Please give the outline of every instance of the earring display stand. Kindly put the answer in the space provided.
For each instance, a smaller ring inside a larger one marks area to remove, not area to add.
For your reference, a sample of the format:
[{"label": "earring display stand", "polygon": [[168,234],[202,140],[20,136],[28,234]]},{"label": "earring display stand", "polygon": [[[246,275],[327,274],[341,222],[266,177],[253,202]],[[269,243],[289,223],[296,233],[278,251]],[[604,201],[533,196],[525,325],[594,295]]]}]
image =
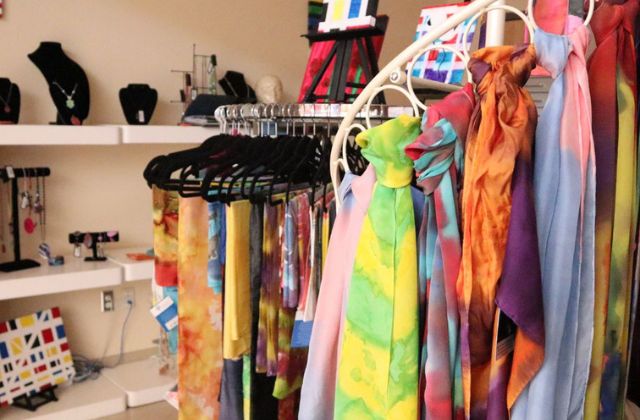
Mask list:
[{"label": "earring display stand", "polygon": [[0,271],[5,272],[10,272],[37,267],[41,264],[31,259],[21,259],[20,240],[19,205],[18,204],[19,193],[18,186],[18,178],[27,177],[46,177],[50,176],[50,169],[46,167],[26,168],[16,168],[6,167],[0,169],[0,178],[5,182],[11,182],[11,192],[12,230],[14,254],[14,260],[6,263],[0,264]]},{"label": "earring display stand", "polygon": [[[74,232],[69,234],[69,243],[75,245],[85,244],[89,248],[92,250],[92,256],[85,257],[84,261],[107,261],[107,259],[100,250],[99,245],[103,243],[115,242],[119,242],[119,232],[115,231],[105,231],[101,232]],[[91,239],[90,245],[86,244],[85,241],[89,235]]]}]

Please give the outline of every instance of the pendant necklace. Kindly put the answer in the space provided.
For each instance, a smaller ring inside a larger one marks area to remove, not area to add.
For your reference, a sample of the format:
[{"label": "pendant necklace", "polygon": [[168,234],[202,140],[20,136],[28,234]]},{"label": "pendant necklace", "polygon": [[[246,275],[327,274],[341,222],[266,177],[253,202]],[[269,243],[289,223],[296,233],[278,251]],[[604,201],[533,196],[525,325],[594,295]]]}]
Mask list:
[{"label": "pendant necklace", "polygon": [[11,108],[9,104],[11,99],[12,91],[13,87],[13,83],[10,83],[8,94],[6,98],[7,99],[0,97],[0,99],[4,105],[4,109],[3,107],[4,113],[6,113],[7,114],[11,112]]},{"label": "pendant necklace", "polygon": [[67,99],[65,103],[67,108],[72,110],[75,106],[75,102],[73,98],[75,95],[78,84],[76,83],[71,93],[72,94],[68,94],[64,88],[56,81],[55,80],[52,84],[56,86]]}]

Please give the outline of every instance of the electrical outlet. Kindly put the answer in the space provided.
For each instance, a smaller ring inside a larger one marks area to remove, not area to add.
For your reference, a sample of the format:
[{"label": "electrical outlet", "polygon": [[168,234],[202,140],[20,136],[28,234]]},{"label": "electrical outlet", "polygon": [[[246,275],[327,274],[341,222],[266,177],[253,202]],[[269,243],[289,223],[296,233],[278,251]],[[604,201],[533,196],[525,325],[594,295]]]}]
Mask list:
[{"label": "electrical outlet", "polygon": [[101,294],[101,311],[104,312],[114,311],[115,307],[113,306],[115,305],[114,298],[114,294],[112,290],[108,290],[106,291],[102,291]]},{"label": "electrical outlet", "polygon": [[125,305],[129,305],[129,304],[133,307],[135,304],[135,290],[133,287],[129,287],[124,289],[124,301]]}]

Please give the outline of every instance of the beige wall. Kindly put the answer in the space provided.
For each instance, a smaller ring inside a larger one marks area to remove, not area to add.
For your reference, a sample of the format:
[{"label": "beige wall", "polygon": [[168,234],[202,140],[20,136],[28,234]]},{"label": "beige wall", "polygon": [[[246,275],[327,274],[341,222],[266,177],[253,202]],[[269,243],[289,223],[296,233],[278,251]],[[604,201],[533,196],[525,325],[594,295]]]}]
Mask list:
[{"label": "beige wall", "polygon": [[[306,31],[307,2],[303,0],[181,0],[10,0],[5,3],[5,14],[0,20],[0,36],[5,42],[0,51],[0,76],[7,76],[19,84],[23,95],[21,123],[47,123],[56,117],[44,78],[27,57],[43,40],[60,41],[67,53],[85,69],[90,81],[92,102],[88,124],[125,123],[118,100],[118,90],[130,82],[147,82],[159,91],[159,103],[152,122],[156,124],[171,124],[176,122],[180,114],[180,105],[169,102],[178,98],[181,81],[178,75],[170,73],[170,69],[190,69],[192,44],[197,43],[199,54],[217,53],[220,75],[229,68],[243,72],[250,83],[255,83],[262,75],[275,74],[283,80],[287,101],[296,100],[308,54],[307,41],[299,36]],[[381,0],[380,11],[391,17],[381,62],[386,62],[411,41],[420,7],[436,1],[430,0]]]}]

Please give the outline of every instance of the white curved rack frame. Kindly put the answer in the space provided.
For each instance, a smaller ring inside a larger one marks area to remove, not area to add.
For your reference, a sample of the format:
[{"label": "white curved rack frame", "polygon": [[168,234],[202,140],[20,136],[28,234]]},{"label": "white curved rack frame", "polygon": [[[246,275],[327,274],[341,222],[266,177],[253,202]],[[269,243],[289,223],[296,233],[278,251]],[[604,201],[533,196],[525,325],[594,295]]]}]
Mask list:
[{"label": "white curved rack frame", "polygon": [[[468,18],[484,11],[490,6],[504,4],[504,0],[476,0],[454,15],[445,22],[431,31],[425,36],[415,41],[386,65],[367,85],[353,103],[340,125],[332,145],[330,171],[335,192],[340,183],[340,166],[348,171],[348,166],[341,156],[344,143],[352,128],[355,117],[363,107],[367,106],[371,98],[384,89],[405,90],[413,108],[415,109],[420,106],[417,97],[397,85],[405,81],[397,74],[404,73],[403,66],[410,62],[417,55],[448,31],[461,23]],[[498,45],[502,43],[504,24],[504,10],[493,10],[488,13],[487,36],[487,45]],[[336,196],[338,209],[341,204],[340,197]],[[390,79],[394,84],[389,84]]]}]

